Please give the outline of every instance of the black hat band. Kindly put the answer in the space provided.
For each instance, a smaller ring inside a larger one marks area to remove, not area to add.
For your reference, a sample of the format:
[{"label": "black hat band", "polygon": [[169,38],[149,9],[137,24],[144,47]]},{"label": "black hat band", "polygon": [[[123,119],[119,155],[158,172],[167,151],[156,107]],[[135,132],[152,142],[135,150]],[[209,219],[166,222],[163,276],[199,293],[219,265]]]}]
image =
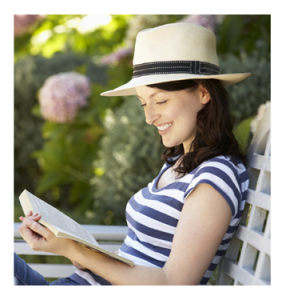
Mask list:
[{"label": "black hat band", "polygon": [[187,73],[185,74],[211,75],[220,75],[220,68],[216,65],[207,62],[197,61],[159,61],[157,62],[152,62],[134,65],[133,78],[149,75],[162,74]]}]

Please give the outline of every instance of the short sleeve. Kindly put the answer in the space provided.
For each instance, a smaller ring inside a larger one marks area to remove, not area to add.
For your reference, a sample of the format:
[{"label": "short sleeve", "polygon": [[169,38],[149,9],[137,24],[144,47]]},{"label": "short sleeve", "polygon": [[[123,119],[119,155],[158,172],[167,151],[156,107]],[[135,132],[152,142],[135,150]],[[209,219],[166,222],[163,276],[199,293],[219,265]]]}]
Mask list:
[{"label": "short sleeve", "polygon": [[191,182],[185,192],[184,199],[185,199],[189,196],[196,186],[202,183],[205,183],[210,185],[221,194],[230,206],[233,218],[237,213],[240,207],[241,195],[241,191],[239,181],[239,176],[235,166],[228,160],[224,158],[215,158],[203,163],[196,171]]}]

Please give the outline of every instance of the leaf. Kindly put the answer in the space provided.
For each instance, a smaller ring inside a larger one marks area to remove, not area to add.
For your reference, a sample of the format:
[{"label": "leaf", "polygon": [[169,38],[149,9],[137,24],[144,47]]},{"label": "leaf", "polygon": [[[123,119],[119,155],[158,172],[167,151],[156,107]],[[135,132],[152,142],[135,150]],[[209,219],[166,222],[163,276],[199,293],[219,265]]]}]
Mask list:
[{"label": "leaf", "polygon": [[250,124],[254,117],[255,116],[252,116],[243,120],[235,126],[233,132],[243,152],[247,149],[250,135]]},{"label": "leaf", "polygon": [[[73,205],[78,202],[85,202],[84,205],[86,205],[88,200],[86,197],[89,190],[88,187],[89,187],[88,184],[81,181],[77,181],[72,187],[70,192],[70,196],[69,203]],[[90,202],[90,199],[89,200]]]},{"label": "leaf", "polygon": [[33,115],[37,117],[42,118],[40,107],[40,106],[41,105],[37,104],[33,106],[31,111],[32,115]]},{"label": "leaf", "polygon": [[53,186],[66,183],[71,183],[73,180],[74,179],[70,176],[69,176],[62,172],[58,172],[54,171],[52,172],[46,172],[40,179],[36,188],[36,193],[41,194],[45,192],[51,188]]}]

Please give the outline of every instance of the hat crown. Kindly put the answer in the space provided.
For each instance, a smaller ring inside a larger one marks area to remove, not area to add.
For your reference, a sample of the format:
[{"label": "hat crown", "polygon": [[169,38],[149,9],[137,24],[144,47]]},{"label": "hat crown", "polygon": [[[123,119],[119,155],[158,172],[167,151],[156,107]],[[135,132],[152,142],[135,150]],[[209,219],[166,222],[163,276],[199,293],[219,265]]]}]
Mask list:
[{"label": "hat crown", "polygon": [[133,62],[134,65],[151,62],[166,61],[198,61],[207,62],[219,66],[219,64],[216,49],[216,38],[213,32],[204,27],[187,23],[175,23],[163,25],[155,28],[142,30],[137,36],[135,47]]}]

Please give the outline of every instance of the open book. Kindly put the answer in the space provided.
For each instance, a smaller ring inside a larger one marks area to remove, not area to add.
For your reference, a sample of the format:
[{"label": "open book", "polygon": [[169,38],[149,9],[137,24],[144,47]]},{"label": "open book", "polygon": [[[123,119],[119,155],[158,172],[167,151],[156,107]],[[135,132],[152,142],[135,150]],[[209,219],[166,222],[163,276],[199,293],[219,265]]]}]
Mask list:
[{"label": "open book", "polygon": [[64,214],[52,206],[40,199],[35,196],[26,190],[24,190],[19,197],[21,205],[25,214],[27,214],[30,210],[34,213],[38,213],[42,217],[38,222],[46,227],[55,234],[56,237],[60,237],[67,238],[71,239],[84,245],[95,251],[99,252],[108,256],[121,261],[131,266],[134,266],[134,262],[131,261],[105,249],[101,248],[93,236],[82,226],[69,217]]}]

